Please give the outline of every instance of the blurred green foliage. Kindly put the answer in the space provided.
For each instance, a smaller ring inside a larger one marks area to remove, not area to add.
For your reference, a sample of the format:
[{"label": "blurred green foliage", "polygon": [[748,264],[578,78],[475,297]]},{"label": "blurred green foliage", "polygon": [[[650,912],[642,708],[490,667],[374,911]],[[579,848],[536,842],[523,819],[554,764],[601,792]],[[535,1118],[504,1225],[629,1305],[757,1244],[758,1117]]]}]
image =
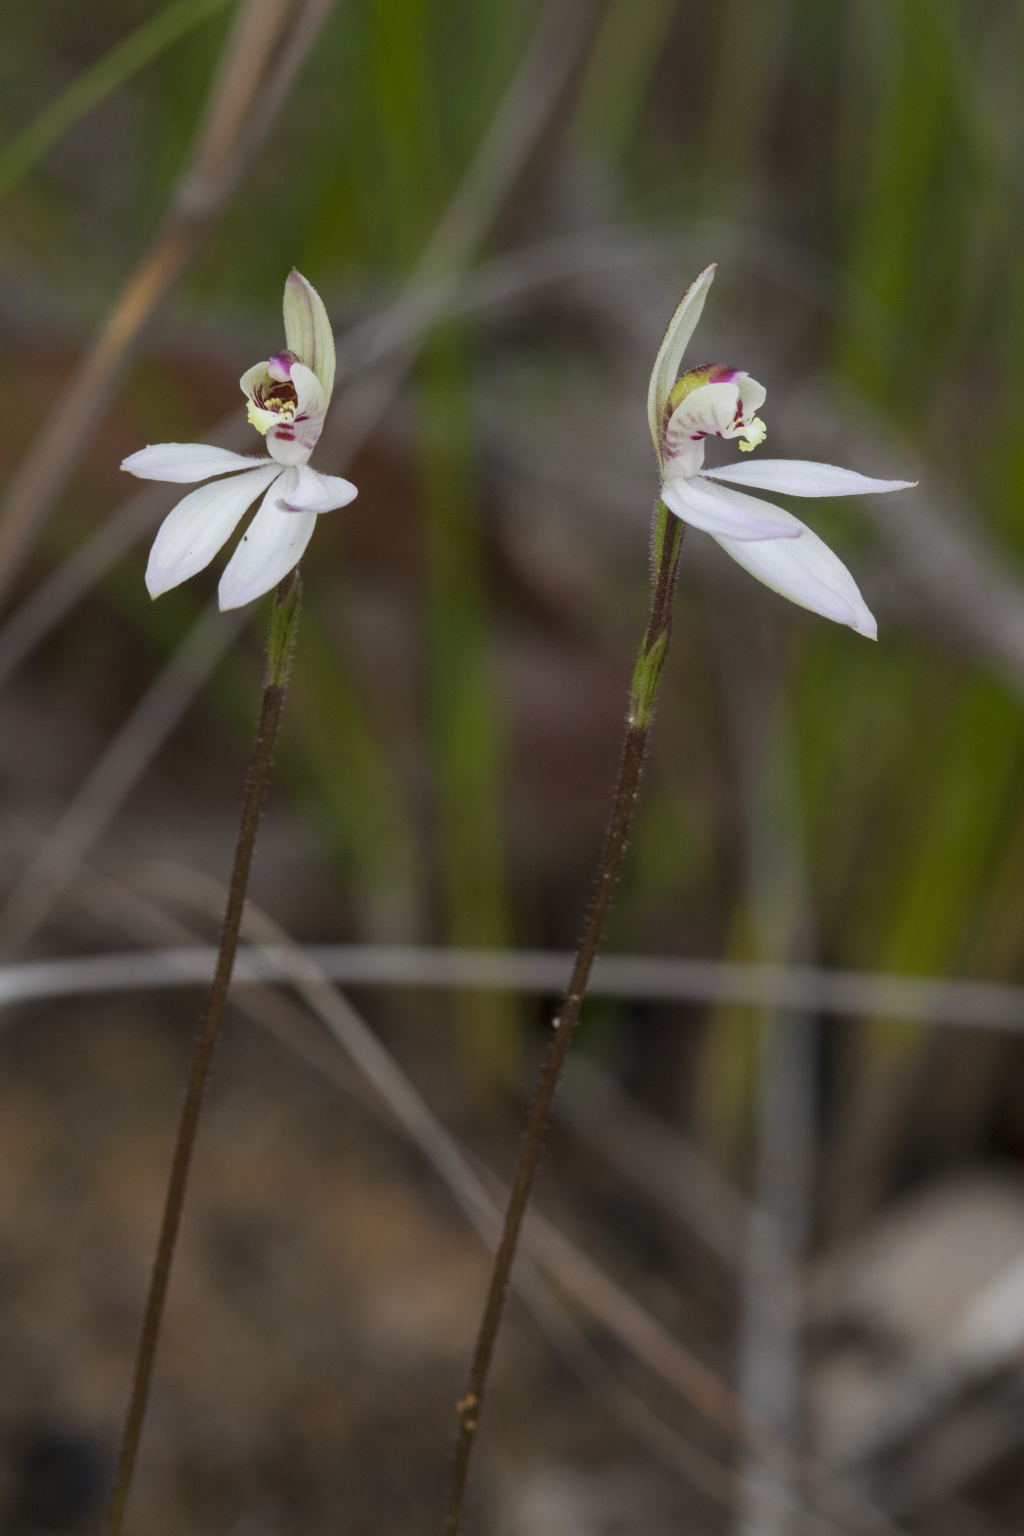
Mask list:
[{"label": "blurred green foliage", "polygon": [[[731,242],[714,303],[732,309],[735,330],[773,341],[782,309],[801,308],[787,360],[800,374],[829,369],[957,488],[1011,564],[1024,547],[1024,353],[1020,248],[1024,16],[1013,0],[733,0],[715,9],[659,0],[609,0],[567,115],[563,151],[602,220],[679,244],[680,287],[701,251]],[[496,678],[495,651],[504,621],[488,568],[477,398],[488,352],[467,322],[435,334],[410,385],[420,478],[414,509],[423,539],[419,591],[423,704],[417,729],[432,809],[425,815],[374,702],[373,681],[339,638],[321,583],[300,643],[287,773],[332,848],[361,931],[490,944],[572,941],[570,910],[586,895],[585,854],[542,893],[509,843],[509,705]],[[830,963],[945,973],[981,964],[989,975],[1020,976],[1024,953],[1011,928],[986,946],[1002,911],[1024,911],[1021,842],[1024,735],[1019,699],[990,663],[914,625],[889,622],[878,646],[790,614],[784,666],[820,955]],[[282,276],[294,262],[321,288],[338,317],[370,310],[411,270],[512,77],[539,13],[529,0],[341,0],[268,146],[175,305],[176,322],[274,337]],[[131,72],[7,194],[0,277],[60,296],[60,315],[85,326],[108,304],[154,225],[190,142],[230,17],[213,14]],[[654,765],[616,921],[620,941],[712,950],[747,932],[722,704],[707,674],[706,595],[687,586],[689,658],[676,661],[664,715],[688,719],[679,753]],[[81,78],[115,80],[126,37],[168,14],[141,0],[25,8],[7,2],[0,76],[0,128],[8,145]],[[195,408],[153,358],[140,367],[134,419],[153,435],[193,434]],[[710,1119],[720,1121],[748,1092],[733,1020],[709,1044]],[[851,1071],[870,1085],[923,1049],[919,1038],[876,1020]],[[105,583],[105,598],[160,651],[191,599],[158,611],[124,599],[124,574]],[[606,592],[608,624],[592,613],[593,632],[618,666],[633,642],[619,631],[622,593]],[[516,1023],[503,1004],[486,1005],[484,1034],[506,1071]],[[643,582],[641,550],[626,579],[638,634]],[[863,548],[857,524],[835,521],[840,547]],[[567,342],[540,330],[531,342],[541,360]],[[49,559],[74,542],[71,521],[48,542]],[[769,249],[784,282],[762,276]],[[594,368],[591,333],[580,356]]]}]

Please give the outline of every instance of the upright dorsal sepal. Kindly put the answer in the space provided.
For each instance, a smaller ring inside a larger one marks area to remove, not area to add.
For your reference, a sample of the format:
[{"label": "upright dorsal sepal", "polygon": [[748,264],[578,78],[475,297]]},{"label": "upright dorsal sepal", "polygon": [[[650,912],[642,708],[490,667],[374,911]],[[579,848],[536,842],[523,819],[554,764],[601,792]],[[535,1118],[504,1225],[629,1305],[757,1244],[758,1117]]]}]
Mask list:
[{"label": "upright dorsal sepal", "polygon": [[293,269],[286,280],[283,305],[284,322],[287,347],[314,373],[323,390],[325,410],[330,401],[334,385],[336,361],[333,332],[322,300],[316,290],[297,270]]},{"label": "upright dorsal sepal", "polygon": [[661,344],[650,379],[648,402],[649,425],[659,463],[662,463],[662,438],[670,393],[679,373],[684,353],[702,313],[706,296],[718,268],[713,264],[705,268],[688,288],[673,315]]}]

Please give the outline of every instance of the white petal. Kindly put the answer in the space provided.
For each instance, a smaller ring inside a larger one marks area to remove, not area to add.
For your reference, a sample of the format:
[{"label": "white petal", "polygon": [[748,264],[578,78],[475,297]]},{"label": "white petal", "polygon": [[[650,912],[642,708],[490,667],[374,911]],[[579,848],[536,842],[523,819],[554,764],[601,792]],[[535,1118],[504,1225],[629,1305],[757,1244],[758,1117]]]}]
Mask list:
[{"label": "white petal", "polygon": [[187,495],[165,518],[153,542],[146,573],[146,586],[154,599],[205,568],[229,536],[252,501],[280,477],[280,468],[270,462],[267,468],[254,469],[229,480],[218,480]]},{"label": "white petal", "polygon": [[747,496],[707,483],[701,475],[690,479],[671,479],[664,482],[661,491],[662,498],[670,509],[685,522],[715,536],[747,541],[757,541],[800,538],[803,533],[803,525],[792,515]]},{"label": "white petal", "polygon": [[198,443],[183,444],[165,443],[146,447],[122,460],[121,469],[141,478],[182,483],[193,483],[218,475],[237,472],[270,462],[263,458],[247,457],[213,445]]},{"label": "white petal", "polygon": [[889,492],[912,487],[918,482],[874,479],[836,466],[808,461],[762,459],[704,471],[706,475],[719,480],[783,494],[802,496],[839,496]]},{"label": "white petal", "polygon": [[316,376],[322,387],[325,408],[330,401],[334,386],[335,368],[335,349],[333,333],[325,307],[318,293],[298,271],[293,269],[286,281],[284,295],[284,323],[288,348],[297,354]]},{"label": "white petal", "polygon": [[657,356],[650,380],[648,400],[648,415],[651,434],[659,460],[661,456],[661,430],[669,393],[678,375],[685,349],[700,318],[708,290],[715,274],[716,266],[712,265],[704,269],[686,291],[669,324]]},{"label": "white petal", "polygon": [[304,465],[297,468],[297,487],[279,495],[279,504],[292,513],[305,511],[321,514],[347,505],[358,495],[357,487],[342,477],[327,476]]},{"label": "white petal", "polygon": [[722,548],[752,575],[776,592],[803,607],[852,628],[869,639],[877,638],[877,625],[852,576],[843,563],[812,530],[804,526],[799,539],[751,542],[716,536]]},{"label": "white petal", "polygon": [[[273,588],[301,559],[317,521],[316,514],[309,512],[294,513],[282,510],[277,504],[282,492],[279,487],[272,485],[225,569],[218,588],[219,604],[222,611],[241,607]],[[288,474],[285,494],[295,483]]]}]

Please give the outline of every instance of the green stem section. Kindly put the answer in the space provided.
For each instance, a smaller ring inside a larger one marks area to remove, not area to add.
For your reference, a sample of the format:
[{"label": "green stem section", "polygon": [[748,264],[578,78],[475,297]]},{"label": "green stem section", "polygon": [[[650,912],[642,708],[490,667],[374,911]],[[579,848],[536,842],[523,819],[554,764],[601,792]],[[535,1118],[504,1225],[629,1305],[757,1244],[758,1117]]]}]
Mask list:
[{"label": "green stem section", "polygon": [[457,1407],[457,1428],[448,1511],[443,1536],[458,1536],[471,1457],[521,1229],[531,1193],[555,1093],[593,965],[602,938],[629,833],[652,724],[655,701],[670,638],[671,614],[684,526],[658,501],[655,507],[652,532],[652,587],[650,616],[633,675],[622,758],[614,798],[612,814],[597,874],[595,889],[568,990],[555,1024],[528,1116],[465,1393]]},{"label": "green stem section", "polygon": [[216,967],[184,1097],[145,1312],[135,1360],[132,1388],[119,1455],[116,1478],[106,1530],[107,1536],[120,1536],[135,1468],[199,1119],[217,1037],[226,1005],[241,925],[255,840],[270,773],[274,747],[289,676],[301,598],[301,586],[297,571],[284,578],[276,593],[270,627],[267,664],[259,722],[248,774]]}]

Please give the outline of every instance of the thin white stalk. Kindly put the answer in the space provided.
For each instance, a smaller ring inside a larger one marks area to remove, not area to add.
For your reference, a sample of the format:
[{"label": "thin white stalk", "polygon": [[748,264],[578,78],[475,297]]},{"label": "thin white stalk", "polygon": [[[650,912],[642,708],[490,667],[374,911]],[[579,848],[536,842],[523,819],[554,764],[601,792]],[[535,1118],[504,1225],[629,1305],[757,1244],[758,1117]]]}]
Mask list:
[{"label": "thin white stalk", "polygon": [[[593,995],[641,1000],[803,1010],[858,1018],[878,1012],[921,1023],[1024,1034],[1024,987],[1007,984],[948,981],[940,977],[921,977],[713,960],[604,955],[596,959],[590,991]],[[467,950],[385,945],[308,945],[303,950],[337,985],[486,990],[490,988],[551,996],[565,986],[573,957],[565,952]],[[214,949],[202,945],[0,965],[0,1006],[23,1001],[139,989],[192,986],[209,982]],[[241,981],[264,983],[288,980],[275,947],[240,947],[236,973]]]}]

